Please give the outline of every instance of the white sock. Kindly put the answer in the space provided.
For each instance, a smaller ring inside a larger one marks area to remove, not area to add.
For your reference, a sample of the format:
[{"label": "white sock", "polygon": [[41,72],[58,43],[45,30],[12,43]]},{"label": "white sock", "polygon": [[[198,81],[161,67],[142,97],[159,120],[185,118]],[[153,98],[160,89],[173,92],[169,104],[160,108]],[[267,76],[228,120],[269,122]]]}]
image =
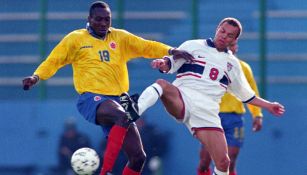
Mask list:
[{"label": "white sock", "polygon": [[213,175],[228,175],[228,172],[225,172],[219,171],[215,166],[214,169]]},{"label": "white sock", "polygon": [[145,89],[140,96],[138,100],[139,115],[143,115],[141,114],[148,108],[154,105],[162,94],[163,94],[163,90],[161,86],[159,84],[155,83]]}]

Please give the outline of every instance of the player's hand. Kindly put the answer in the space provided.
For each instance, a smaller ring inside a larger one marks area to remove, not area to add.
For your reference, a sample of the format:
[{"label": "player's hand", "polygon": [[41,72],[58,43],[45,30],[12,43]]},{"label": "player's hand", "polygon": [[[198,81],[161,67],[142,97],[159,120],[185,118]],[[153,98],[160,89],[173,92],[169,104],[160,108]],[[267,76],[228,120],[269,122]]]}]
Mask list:
[{"label": "player's hand", "polygon": [[268,108],[268,111],[274,115],[279,117],[280,116],[284,114],[285,110],[284,106],[280,104],[277,102],[272,102]]},{"label": "player's hand", "polygon": [[27,76],[29,77],[25,77],[22,81],[23,85],[23,89],[26,90],[28,90],[34,85],[38,82],[39,78],[38,76]]},{"label": "player's hand", "polygon": [[258,117],[258,116],[254,118],[253,119],[253,125],[252,130],[255,132],[257,132],[261,130],[262,128],[262,121],[263,123],[262,117]]},{"label": "player's hand", "polygon": [[186,60],[188,62],[194,62],[194,58],[191,54],[186,51],[177,49],[173,49],[172,48],[171,53],[173,56],[173,58],[174,60],[179,59],[181,58]]},{"label": "player's hand", "polygon": [[156,59],[151,62],[151,67],[155,69],[159,69],[164,66],[166,66],[166,60],[162,59]]}]

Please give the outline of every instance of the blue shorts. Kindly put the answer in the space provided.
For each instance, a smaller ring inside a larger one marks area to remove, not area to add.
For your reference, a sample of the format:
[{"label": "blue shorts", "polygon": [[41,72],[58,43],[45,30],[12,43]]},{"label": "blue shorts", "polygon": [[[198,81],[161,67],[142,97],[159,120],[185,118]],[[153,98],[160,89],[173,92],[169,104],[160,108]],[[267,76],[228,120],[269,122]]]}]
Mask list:
[{"label": "blue shorts", "polygon": [[[111,96],[103,95],[87,92],[80,95],[78,100],[77,105],[78,110],[85,119],[90,122],[97,125],[96,120],[96,111],[99,105],[103,102],[107,100],[113,100],[117,102],[119,102],[119,96]],[[105,125],[107,126],[102,126],[103,132],[107,137],[113,125]]]},{"label": "blue shorts", "polygon": [[224,130],[228,146],[241,147],[242,147],[244,138],[244,130],[243,123],[244,123],[242,114],[230,113],[219,113],[219,115],[221,119],[222,126]]}]

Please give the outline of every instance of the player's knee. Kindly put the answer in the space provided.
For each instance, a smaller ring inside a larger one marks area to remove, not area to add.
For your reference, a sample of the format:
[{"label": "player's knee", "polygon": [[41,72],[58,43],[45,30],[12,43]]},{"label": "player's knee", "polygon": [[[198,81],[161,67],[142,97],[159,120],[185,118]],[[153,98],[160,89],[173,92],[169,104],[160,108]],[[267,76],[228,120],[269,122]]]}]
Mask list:
[{"label": "player's knee", "polygon": [[216,166],[219,170],[226,170],[224,171],[228,170],[228,169],[230,165],[230,159],[227,155],[222,158],[216,161],[218,162],[215,162]]},{"label": "player's knee", "polygon": [[166,80],[162,79],[158,79],[157,81],[156,79],[156,83],[160,85],[163,89],[167,86],[168,82]]}]

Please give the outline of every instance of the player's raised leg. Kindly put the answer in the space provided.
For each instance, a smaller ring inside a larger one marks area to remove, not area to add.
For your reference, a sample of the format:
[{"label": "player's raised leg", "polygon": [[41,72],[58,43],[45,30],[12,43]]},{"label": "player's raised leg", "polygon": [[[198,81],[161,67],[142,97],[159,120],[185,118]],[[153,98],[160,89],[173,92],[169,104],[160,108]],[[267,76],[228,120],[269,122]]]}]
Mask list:
[{"label": "player's raised leg", "polygon": [[178,119],[180,119],[184,116],[182,114],[183,104],[182,99],[178,89],[173,85],[167,81],[162,79],[158,79],[155,83],[145,89],[140,96],[138,100],[138,107],[140,116],[146,109],[147,109],[156,103],[160,96],[162,98],[161,99],[166,109],[170,114]]},{"label": "player's raised leg", "polygon": [[136,99],[131,98],[128,93],[122,93],[120,97],[120,102],[121,106],[125,109],[128,120],[132,121],[130,122],[134,122],[141,116],[138,113],[138,107],[135,101],[138,97],[138,94],[135,94],[134,97]]},{"label": "player's raised leg", "polygon": [[141,115],[150,107],[154,105],[161,96],[163,94],[163,90],[161,86],[157,83],[153,83],[153,84],[147,87],[141,94],[138,100],[138,113]]}]

